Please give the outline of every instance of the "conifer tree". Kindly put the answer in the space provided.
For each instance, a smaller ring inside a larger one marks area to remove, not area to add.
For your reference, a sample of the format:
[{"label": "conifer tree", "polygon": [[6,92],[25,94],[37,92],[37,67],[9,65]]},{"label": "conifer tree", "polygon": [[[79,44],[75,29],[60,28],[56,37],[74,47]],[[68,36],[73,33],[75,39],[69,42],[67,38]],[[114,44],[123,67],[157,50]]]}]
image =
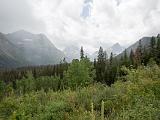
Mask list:
[{"label": "conifer tree", "polygon": [[104,81],[104,77],[105,65],[105,61],[103,49],[101,46],[98,53],[98,58],[97,62],[96,71],[97,75],[96,73],[96,78],[98,82],[103,82]]},{"label": "conifer tree", "polygon": [[157,51],[156,55],[157,57],[156,56],[157,60],[156,60],[159,65],[160,63],[160,36],[158,36],[157,39],[157,46],[156,47]]},{"label": "conifer tree", "polygon": [[136,67],[140,65],[141,65],[142,61],[142,53],[143,55],[142,51],[142,47],[141,40],[139,42],[139,46],[137,48],[135,52],[135,59],[136,63],[135,61]]},{"label": "conifer tree", "polygon": [[107,52],[105,50],[104,52],[104,60],[106,61],[108,58]]},{"label": "conifer tree", "polygon": [[83,47],[81,47],[80,54],[80,60],[83,60],[84,58],[84,54]]},{"label": "conifer tree", "polygon": [[153,37],[151,38],[150,47],[150,57],[154,59],[155,61],[156,51],[156,41],[155,37]]},{"label": "conifer tree", "polygon": [[129,64],[128,55],[127,54],[127,50],[125,48],[124,55],[124,60],[123,58],[124,62],[123,60],[123,65],[128,66]]},{"label": "conifer tree", "polygon": [[111,52],[110,58],[109,62],[110,60],[110,66],[112,66],[113,62],[113,53]]},{"label": "conifer tree", "polygon": [[111,52],[110,58],[109,62],[110,60],[109,67],[109,79],[108,83],[109,87],[113,82],[114,84],[114,75],[116,75],[116,71],[114,69],[113,57],[113,53]]},{"label": "conifer tree", "polygon": [[133,50],[131,48],[130,57],[130,61],[131,65],[133,65],[134,67],[135,63],[135,59],[134,61],[135,57]]},{"label": "conifer tree", "polygon": [[96,67],[97,62],[95,58],[94,60],[94,68],[96,68]]},{"label": "conifer tree", "polygon": [[138,49],[139,53],[140,57],[139,55],[140,59],[140,63],[142,63],[142,59],[143,49],[142,44],[140,39]]},{"label": "conifer tree", "polygon": [[113,82],[114,84],[114,80],[116,76],[116,72],[118,71],[115,71],[113,59],[113,54],[112,51],[110,57],[109,62],[106,63],[105,72],[105,78],[104,76],[105,80],[105,82],[109,87]]},{"label": "conifer tree", "polygon": [[145,45],[143,49],[142,59],[142,63],[145,65],[147,65],[147,64],[149,61],[149,53],[146,48]]}]

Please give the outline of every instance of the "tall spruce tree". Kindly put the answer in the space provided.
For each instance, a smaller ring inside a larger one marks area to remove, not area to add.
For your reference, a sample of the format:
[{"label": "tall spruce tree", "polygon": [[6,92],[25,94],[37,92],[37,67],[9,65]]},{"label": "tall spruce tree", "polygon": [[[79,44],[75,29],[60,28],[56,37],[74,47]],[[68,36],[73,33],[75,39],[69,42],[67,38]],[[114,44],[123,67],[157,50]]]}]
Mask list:
[{"label": "tall spruce tree", "polygon": [[96,67],[97,62],[95,58],[94,60],[94,68],[96,68]]},{"label": "tall spruce tree", "polygon": [[116,73],[114,66],[113,55],[113,53],[111,52],[109,61],[109,65],[107,71],[108,76],[106,80],[106,84],[110,86],[111,86],[112,83],[113,85]]},{"label": "tall spruce tree", "polygon": [[135,57],[133,50],[131,48],[130,57],[130,61],[131,65],[133,65],[134,67],[135,63],[135,59],[134,61]]},{"label": "tall spruce tree", "polygon": [[151,38],[150,47],[150,57],[154,59],[155,61],[156,51],[156,38],[154,37]]},{"label": "tall spruce tree", "polygon": [[142,50],[142,44],[140,39],[139,44],[135,52],[135,61],[136,67],[140,65],[141,65],[142,61],[142,53],[143,55]]},{"label": "tall spruce tree", "polygon": [[158,36],[157,39],[157,44],[156,49],[157,51],[156,56],[156,60],[159,65],[160,63],[160,36]]},{"label": "tall spruce tree", "polygon": [[142,56],[143,52],[143,49],[142,44],[140,39],[138,49],[139,50],[140,58],[140,63],[142,63],[142,58],[143,54]]},{"label": "tall spruce tree", "polygon": [[80,59],[83,60],[84,58],[84,52],[83,47],[81,47],[80,54]]},{"label": "tall spruce tree", "polygon": [[107,53],[108,52],[104,51],[104,60],[107,61],[108,57]]},{"label": "tall spruce tree", "polygon": [[98,62],[103,62],[104,60],[104,55],[103,48],[101,46],[98,53]]},{"label": "tall spruce tree", "polygon": [[129,66],[129,59],[127,54],[127,50],[125,48],[123,59],[123,65],[125,66]]},{"label": "tall spruce tree", "polygon": [[149,55],[147,50],[145,46],[143,48],[142,61],[142,62],[144,65],[148,65],[147,64],[149,61]]},{"label": "tall spruce tree", "polygon": [[104,82],[104,77],[105,65],[105,61],[103,49],[101,46],[98,53],[98,56],[96,68],[96,78],[98,82]]},{"label": "tall spruce tree", "polygon": [[111,52],[110,58],[109,62],[110,60],[110,64],[112,67],[113,61],[113,53]]}]

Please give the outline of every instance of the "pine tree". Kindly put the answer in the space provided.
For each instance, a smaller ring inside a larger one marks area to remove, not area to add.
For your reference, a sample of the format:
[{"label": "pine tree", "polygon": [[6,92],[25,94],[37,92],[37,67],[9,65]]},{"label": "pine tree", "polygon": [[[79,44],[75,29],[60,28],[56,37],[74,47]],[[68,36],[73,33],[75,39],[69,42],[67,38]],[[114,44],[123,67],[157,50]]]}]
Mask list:
[{"label": "pine tree", "polygon": [[157,60],[156,60],[159,65],[160,63],[160,36],[156,37],[159,38],[157,40],[157,44],[156,48],[157,52],[156,56]]},{"label": "pine tree", "polygon": [[112,67],[113,61],[113,53],[111,52],[110,58],[109,62],[110,60],[110,64]]},{"label": "pine tree", "polygon": [[94,60],[94,68],[96,68],[96,67],[97,62],[95,58]]},{"label": "pine tree", "polygon": [[103,48],[101,46],[98,53],[98,62],[103,62],[104,60],[104,55]]},{"label": "pine tree", "polygon": [[152,37],[151,40],[150,46],[153,50],[154,47],[155,49],[156,41],[155,37]]},{"label": "pine tree", "polygon": [[135,52],[135,61],[136,67],[140,65],[141,65],[142,61],[142,53],[143,55],[142,51],[142,47],[141,40],[139,42],[139,46],[137,48]]},{"label": "pine tree", "polygon": [[133,65],[134,67],[135,63],[135,59],[134,61],[135,57],[133,50],[131,48],[130,57],[130,61],[131,65]]},{"label": "pine tree", "polygon": [[149,61],[149,53],[146,48],[145,45],[143,49],[142,59],[142,63],[145,65],[147,65],[147,64]]},{"label": "pine tree", "polygon": [[84,54],[83,47],[81,47],[80,54],[80,59],[83,60],[84,58]]},{"label": "pine tree", "polygon": [[108,58],[107,52],[105,50],[104,52],[104,60],[106,61]]},{"label": "pine tree", "polygon": [[114,80],[116,76],[116,72],[117,72],[115,69],[113,60],[114,58],[113,59],[113,54],[112,51],[110,57],[109,62],[106,63],[105,72],[105,78],[104,76],[105,80],[105,83],[109,86],[111,86],[112,83],[114,83]]},{"label": "pine tree", "polygon": [[103,49],[101,46],[98,53],[98,58],[96,68],[96,78],[98,82],[104,82],[104,78],[105,66],[105,61]]},{"label": "pine tree", "polygon": [[124,65],[127,66],[128,66],[128,59],[127,50],[125,48],[124,55]]},{"label": "pine tree", "polygon": [[154,59],[155,61],[156,51],[156,41],[155,37],[153,37],[151,38],[150,47],[150,57]]},{"label": "pine tree", "polygon": [[138,48],[139,52],[140,56],[139,55],[140,59],[140,63],[142,63],[142,58],[143,54],[142,56],[143,52],[143,49],[142,44],[140,39]]},{"label": "pine tree", "polygon": [[113,57],[113,53],[111,52],[110,58],[109,62],[110,60],[109,67],[109,79],[108,84],[109,86],[114,83],[114,81],[116,73],[114,65]]}]

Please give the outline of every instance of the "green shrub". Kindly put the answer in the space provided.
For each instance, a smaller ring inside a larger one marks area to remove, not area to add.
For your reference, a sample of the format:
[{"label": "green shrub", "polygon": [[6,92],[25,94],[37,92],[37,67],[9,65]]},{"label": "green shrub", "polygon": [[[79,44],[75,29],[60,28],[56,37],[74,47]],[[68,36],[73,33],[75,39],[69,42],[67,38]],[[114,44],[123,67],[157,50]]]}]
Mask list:
[{"label": "green shrub", "polygon": [[16,98],[14,97],[7,97],[9,98],[5,98],[5,100],[3,100],[0,104],[0,118],[7,119],[11,116],[14,111],[18,109],[18,103],[16,102],[18,102]]},{"label": "green shrub", "polygon": [[1,101],[5,93],[5,86],[6,86],[4,82],[1,80],[0,81],[0,101]]},{"label": "green shrub", "polygon": [[67,87],[71,88],[72,89],[76,89],[80,87],[84,87],[92,83],[93,82],[94,74],[93,65],[86,59],[80,61],[78,60],[73,60],[69,67],[67,73],[66,71],[64,79],[67,81]]}]

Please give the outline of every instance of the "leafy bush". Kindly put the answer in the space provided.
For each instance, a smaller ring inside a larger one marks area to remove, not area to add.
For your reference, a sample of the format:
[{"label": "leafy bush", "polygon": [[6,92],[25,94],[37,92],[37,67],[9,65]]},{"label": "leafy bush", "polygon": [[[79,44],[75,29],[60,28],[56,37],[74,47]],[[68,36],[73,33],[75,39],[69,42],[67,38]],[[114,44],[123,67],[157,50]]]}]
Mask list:
[{"label": "leafy bush", "polygon": [[61,83],[60,85],[60,81],[61,81],[59,77],[48,77],[48,76],[36,78],[33,77],[32,73],[29,72],[27,75],[27,77],[20,80],[17,80],[16,85],[16,89],[17,93],[22,94],[29,93],[29,92],[42,90],[42,89],[47,92],[50,88],[51,89],[55,91],[58,91],[60,87]]},{"label": "leafy bush", "polygon": [[0,80],[0,102],[3,97],[5,93],[5,83],[4,82]]},{"label": "leafy bush", "polygon": [[93,66],[92,65],[88,59],[85,59],[80,61],[78,60],[73,60],[71,64],[68,69],[68,70],[65,74],[65,80],[66,80],[68,84],[67,87],[70,87],[71,89],[75,89],[79,87],[83,87],[88,85],[92,83],[93,82],[94,74]]}]

